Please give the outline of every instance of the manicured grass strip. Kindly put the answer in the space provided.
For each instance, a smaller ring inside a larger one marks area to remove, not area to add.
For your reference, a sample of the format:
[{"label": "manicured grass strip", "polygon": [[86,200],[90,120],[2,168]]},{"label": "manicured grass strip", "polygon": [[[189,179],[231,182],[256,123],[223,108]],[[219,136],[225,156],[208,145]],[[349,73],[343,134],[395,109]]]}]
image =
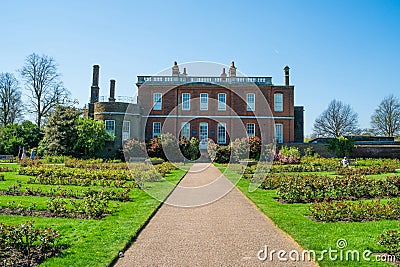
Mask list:
[{"label": "manicured grass strip", "polygon": [[[316,251],[319,256],[322,250],[334,249],[338,249],[336,244],[339,239],[345,239],[349,245],[344,250],[358,250],[361,256],[364,250],[368,249],[375,253],[384,251],[383,247],[379,246],[376,240],[379,235],[390,229],[398,229],[398,221],[390,221],[386,220],[371,222],[364,222],[344,223],[340,222],[330,223],[326,223],[316,222],[308,218],[310,214],[309,209],[309,204],[281,204],[275,200],[278,196],[274,190],[262,190],[258,189],[253,192],[249,192],[249,181],[245,180],[239,180],[237,186],[249,199],[281,229],[293,237],[303,248]],[[368,262],[361,260],[360,262],[348,261],[331,261],[327,255],[323,260],[317,262],[322,266],[390,266],[389,264],[381,262]],[[224,175],[231,180],[237,180],[239,174],[228,170]],[[217,165],[223,173],[227,169],[223,166]],[[264,242],[268,245],[268,239]],[[372,255],[371,260],[375,259]]]}]

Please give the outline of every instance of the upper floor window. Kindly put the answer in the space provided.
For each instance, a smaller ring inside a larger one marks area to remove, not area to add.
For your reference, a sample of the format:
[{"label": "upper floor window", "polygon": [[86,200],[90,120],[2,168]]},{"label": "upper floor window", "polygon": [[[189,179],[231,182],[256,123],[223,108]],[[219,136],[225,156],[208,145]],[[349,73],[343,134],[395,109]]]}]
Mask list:
[{"label": "upper floor window", "polygon": [[190,110],[190,93],[182,93],[182,110]]},{"label": "upper floor window", "polygon": [[277,143],[283,143],[283,124],[275,124],[275,138]]},{"label": "upper floor window", "polygon": [[247,125],[246,123],[246,128],[248,138],[250,136],[255,136],[255,124],[253,123],[248,123]]},{"label": "upper floor window", "polygon": [[208,94],[206,93],[201,93],[200,96],[200,110],[208,110]]},{"label": "upper floor window", "polygon": [[274,111],[278,112],[282,112],[283,110],[283,94],[281,93],[275,93],[274,96]]},{"label": "upper floor window", "polygon": [[153,96],[153,110],[162,110],[162,94],[160,93],[154,93]]},{"label": "upper floor window", "polygon": [[190,123],[188,122],[184,122],[182,123],[181,132],[181,136],[187,138],[185,139],[190,139]]},{"label": "upper floor window", "polygon": [[218,96],[218,110],[226,110],[226,94],[224,93],[219,93]]},{"label": "upper floor window", "polygon": [[130,121],[123,121],[122,134],[122,140],[123,142],[129,139],[130,139]]},{"label": "upper floor window", "polygon": [[251,93],[247,94],[247,106],[246,110],[249,111],[255,111],[255,94]]},{"label": "upper floor window", "polygon": [[153,122],[153,138],[158,137],[161,133],[161,122]]},{"label": "upper floor window", "polygon": [[110,139],[113,139],[115,135],[115,121],[113,120],[105,120],[105,129],[107,133],[111,136],[113,137]]}]

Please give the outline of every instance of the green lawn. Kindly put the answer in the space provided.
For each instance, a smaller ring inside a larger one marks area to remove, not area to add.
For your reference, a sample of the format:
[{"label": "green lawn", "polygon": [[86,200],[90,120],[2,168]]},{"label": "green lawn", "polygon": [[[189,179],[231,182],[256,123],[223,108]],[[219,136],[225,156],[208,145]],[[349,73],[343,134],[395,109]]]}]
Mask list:
[{"label": "green lawn", "polygon": [[[26,222],[28,220],[34,220],[37,227],[52,227],[59,230],[62,238],[61,243],[69,246],[60,256],[48,259],[40,266],[108,266],[117,256],[119,251],[123,251],[126,246],[128,246],[138,231],[145,224],[160,205],[161,202],[155,199],[144,191],[136,189],[131,191],[131,197],[134,201],[126,202],[118,202],[118,207],[117,211],[101,220],[87,220],[63,218],[54,218],[11,216],[0,216],[0,221],[9,224],[17,224]],[[4,196],[0,196],[0,206],[7,206],[7,202],[14,201],[18,204],[21,200],[23,206],[29,206],[36,202],[38,210],[43,208],[48,197]],[[46,191],[53,186],[45,185],[41,185],[25,184],[28,177],[18,175],[14,172],[5,173],[5,181],[0,181],[0,189],[4,190],[14,183],[18,180],[22,182],[22,187],[39,187]],[[172,184],[176,185],[187,171],[183,170],[174,170],[164,178]],[[163,191],[159,196],[165,198],[170,192],[163,187]],[[76,189],[81,189],[84,187],[72,186],[64,186],[65,188]],[[168,189],[172,189],[171,185]]]},{"label": "green lawn", "polygon": [[[363,251],[368,249],[375,253],[383,251],[383,248],[376,244],[376,239],[378,235],[389,229],[398,229],[398,221],[385,221],[354,223],[344,223],[342,222],[328,223],[315,222],[306,216],[311,214],[308,210],[309,204],[281,204],[275,200],[278,196],[274,190],[264,190],[258,189],[253,192],[249,192],[249,181],[241,179],[236,186],[265,214],[280,228],[294,238],[303,248],[316,251],[318,256],[322,250],[326,250],[330,248],[337,249],[336,242],[340,239],[345,239],[349,245],[343,250],[359,250],[361,259]],[[371,255],[371,262],[362,261],[358,262],[354,261],[330,261],[327,255],[324,260],[317,262],[322,266],[390,266],[389,264],[375,261],[375,257]],[[239,175],[235,172],[228,170],[224,174],[229,180],[237,180]],[[223,165],[217,165],[223,173],[226,169]]]}]

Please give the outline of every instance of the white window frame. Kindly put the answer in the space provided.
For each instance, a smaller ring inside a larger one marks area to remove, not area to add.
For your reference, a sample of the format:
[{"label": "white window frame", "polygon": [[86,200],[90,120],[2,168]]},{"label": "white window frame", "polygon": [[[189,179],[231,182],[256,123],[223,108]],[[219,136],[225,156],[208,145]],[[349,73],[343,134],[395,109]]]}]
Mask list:
[{"label": "white window frame", "polygon": [[200,110],[208,110],[208,93],[200,93]]},{"label": "white window frame", "polygon": [[[227,97],[226,93],[219,93],[218,96],[218,110],[226,110],[226,97]],[[223,97],[223,102],[221,98],[221,97]]]},{"label": "white window frame", "polygon": [[188,122],[182,122],[181,127],[181,136],[184,136],[186,139],[190,139],[190,123]]},{"label": "white window frame", "polygon": [[[226,144],[226,123],[218,123],[217,130],[217,143],[220,144]],[[220,129],[222,133],[222,126],[223,128],[223,136],[221,132],[220,134]]]},{"label": "white window frame", "polygon": [[130,139],[130,121],[125,121],[124,119],[123,123],[122,132],[122,142],[126,141],[126,140]]},{"label": "white window frame", "polygon": [[255,111],[255,94],[253,93],[248,93],[246,96],[246,98],[247,102],[246,100],[247,105],[246,110],[249,111]]},{"label": "white window frame", "polygon": [[[247,123],[246,126],[246,133],[247,137],[254,136],[255,136],[256,132],[255,134],[256,130],[255,127],[255,123]],[[251,125],[252,131],[254,133],[249,134],[249,129],[251,128],[249,128]]]},{"label": "white window frame", "polygon": [[162,110],[162,93],[153,93],[153,110]]},{"label": "white window frame", "polygon": [[275,125],[275,139],[278,144],[284,143],[283,142],[283,124],[278,123],[276,124]]},{"label": "white window frame", "polygon": [[274,111],[277,112],[283,112],[283,94],[281,93],[275,93],[274,96]]},{"label": "white window frame", "polygon": [[[105,129],[107,133],[113,136],[115,136],[115,120],[106,120],[104,121],[105,125]],[[109,127],[112,125],[112,126],[110,129]],[[111,125],[108,124],[111,123]]]},{"label": "white window frame", "polygon": [[[153,122],[152,137],[153,138],[155,138],[159,136],[160,134],[161,136],[161,122]],[[159,132],[158,132],[154,131],[157,129],[156,128],[159,128]],[[157,127],[156,126],[157,124]]]},{"label": "white window frame", "polygon": [[[182,93],[182,97],[181,95],[182,101],[182,110],[190,110],[190,93]],[[185,96],[188,96],[188,99],[186,100],[185,101]]]}]

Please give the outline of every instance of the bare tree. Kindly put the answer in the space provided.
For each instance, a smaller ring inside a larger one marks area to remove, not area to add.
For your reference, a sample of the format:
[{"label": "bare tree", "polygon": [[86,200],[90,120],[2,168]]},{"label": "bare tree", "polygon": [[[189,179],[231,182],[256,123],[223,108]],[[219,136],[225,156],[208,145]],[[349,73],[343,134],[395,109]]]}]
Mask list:
[{"label": "bare tree", "polygon": [[400,134],[400,99],[392,95],[387,96],[389,97],[385,97],[376,109],[371,117],[371,127],[374,134],[388,136],[392,137]]},{"label": "bare tree", "polygon": [[21,93],[18,81],[13,74],[9,73],[0,73],[0,126],[6,126],[4,125],[15,123],[22,115],[22,108]]},{"label": "bare tree", "polygon": [[313,131],[315,135],[325,137],[338,137],[342,136],[355,134],[359,132],[358,127],[358,114],[354,112],[350,105],[349,105],[337,100],[330,101],[328,108],[314,121]]},{"label": "bare tree", "polygon": [[43,119],[47,118],[50,112],[58,105],[70,102],[69,97],[69,92],[63,85],[60,79],[60,75],[57,70],[57,66],[53,58],[45,55],[40,55],[33,53],[26,58],[24,67],[20,71],[20,73],[25,82],[26,88],[30,94],[30,101],[29,105],[36,118],[36,123],[39,128],[41,128],[43,123]]}]

